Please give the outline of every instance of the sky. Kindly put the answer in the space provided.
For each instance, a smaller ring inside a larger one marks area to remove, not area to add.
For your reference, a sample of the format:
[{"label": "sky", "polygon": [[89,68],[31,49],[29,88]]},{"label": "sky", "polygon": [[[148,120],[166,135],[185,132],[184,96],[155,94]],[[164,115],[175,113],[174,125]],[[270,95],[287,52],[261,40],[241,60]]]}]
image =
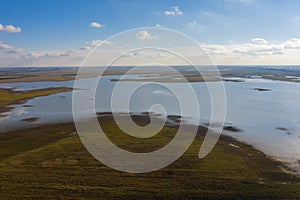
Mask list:
[{"label": "sky", "polygon": [[[119,0],[50,0],[41,1],[37,0],[0,0],[1,9],[0,16],[0,67],[18,66],[68,66],[79,65],[90,50],[100,42],[120,32],[139,27],[162,27],[179,31],[196,40],[216,64],[225,65],[300,65],[300,4],[299,0],[174,0],[129,0],[125,1]],[[144,34],[147,40],[156,39],[147,29],[137,34]]]}]

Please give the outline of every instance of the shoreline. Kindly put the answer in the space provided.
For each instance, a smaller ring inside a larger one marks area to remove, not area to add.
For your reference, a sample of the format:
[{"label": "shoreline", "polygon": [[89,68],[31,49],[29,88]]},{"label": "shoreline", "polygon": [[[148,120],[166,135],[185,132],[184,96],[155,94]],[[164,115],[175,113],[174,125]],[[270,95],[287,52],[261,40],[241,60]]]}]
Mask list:
[{"label": "shoreline", "polygon": [[[15,199],[25,195],[29,198],[50,198],[57,199],[66,195],[71,198],[96,198],[100,196],[105,199],[114,198],[122,199],[135,198],[162,198],[166,199],[195,198],[223,198],[225,194],[227,198],[283,198],[294,199],[300,197],[299,185],[300,178],[281,171],[282,163],[273,160],[251,146],[237,141],[228,136],[222,135],[214,149],[203,159],[198,159],[198,153],[202,143],[205,127],[199,127],[197,136],[191,146],[180,158],[170,165],[160,170],[148,173],[136,174],[121,172],[112,169],[95,160],[83,146],[77,134],[73,123],[63,123],[61,124],[51,124],[0,134],[0,145],[2,149],[0,153],[0,198],[7,199]],[[102,116],[100,122],[104,130],[111,131],[106,133],[110,140],[123,149],[135,152],[149,152],[168,143],[176,133],[176,127],[164,127],[162,131],[151,139],[145,139],[137,140],[119,131],[109,116]],[[144,117],[135,117],[142,124],[146,124],[148,120]]]},{"label": "shoreline", "polygon": [[[282,158],[267,154],[254,145],[246,142],[238,138],[233,136],[225,132],[242,132],[243,130],[238,127],[230,125],[224,125],[222,133],[220,136],[219,140],[224,140],[230,143],[229,145],[233,147],[240,146],[234,144],[235,142],[240,144],[248,146],[263,154],[267,158],[273,161],[278,162],[282,165],[279,167],[283,170],[281,171],[300,178],[300,169],[292,165],[292,163],[287,161],[287,158]],[[52,125],[56,125],[58,126],[62,124],[74,124],[73,119],[65,120],[60,123],[55,122],[51,123],[52,122],[44,123],[46,122],[40,123],[36,123],[32,124],[32,122],[36,122],[40,119],[37,117],[25,118],[20,120],[23,121],[28,122],[28,124],[23,126],[23,128],[17,127],[19,128],[9,130],[9,131],[0,132],[0,135],[10,133],[10,132],[21,131],[29,129],[41,128],[45,126]],[[121,116],[125,114],[128,115],[128,114],[132,117],[134,121],[138,120],[139,125],[146,123],[146,124],[150,122],[149,114],[152,114],[148,112],[132,113],[123,113],[121,112],[116,114]],[[173,127],[177,128],[184,117],[177,115],[170,115],[165,119],[167,119],[165,127]],[[112,116],[112,112],[97,112],[97,117],[100,118],[106,117],[111,118]],[[183,126],[197,126],[201,129],[202,128],[208,129],[208,124],[205,123],[200,125],[190,124],[186,122],[183,122]],[[158,114],[154,114],[155,117],[160,119],[161,115]],[[142,122],[139,122],[140,118],[143,118]],[[203,134],[199,134],[203,137],[206,136]]]},{"label": "shoreline", "polygon": [[20,105],[25,103],[30,100],[38,97],[47,96],[60,93],[69,92],[73,90],[72,88],[66,87],[48,87],[50,88],[37,89],[22,91],[16,91],[12,88],[0,88],[0,116],[5,116],[3,113],[11,111],[14,107],[13,105]]},{"label": "shoreline", "polygon": [[[243,66],[245,67],[229,66],[217,66],[221,77],[209,76],[204,77],[206,81],[230,81],[239,82],[239,80],[230,80],[230,78],[251,78],[255,77],[272,81],[283,81],[287,82],[300,83],[300,70],[291,69],[287,67],[269,68],[269,66],[261,66],[259,70],[257,67],[251,67]],[[35,67],[33,68],[15,68],[16,72],[12,73],[14,68],[0,68],[3,72],[3,75],[0,75],[0,83],[33,82],[58,81],[60,82],[74,80],[77,78],[77,72],[80,67]],[[195,75],[195,70],[189,71],[189,69],[194,69],[190,66],[172,66],[187,79],[186,81],[178,79],[172,74],[167,74],[164,72],[153,67],[149,66],[149,67],[134,73],[134,75],[141,75],[140,79],[123,79],[119,81],[141,81],[168,82],[202,82],[205,80],[200,76]],[[130,70],[131,66],[116,66],[110,68],[103,73],[103,76],[122,75]],[[79,78],[90,78],[98,76],[99,70],[94,69],[104,69],[105,67],[97,66],[99,67],[87,67],[87,73],[80,76]],[[23,72],[28,70],[26,76]],[[166,77],[159,77],[156,75],[164,76]],[[117,81],[117,79],[113,79],[112,81]],[[145,76],[146,73],[150,76]]]},{"label": "shoreline", "polygon": [[[21,91],[15,91],[12,89],[0,89],[0,91],[9,91],[14,94],[24,94],[29,93],[27,94],[38,92],[37,96],[33,95],[26,98],[14,99],[12,104],[11,102],[5,105],[0,105],[0,115],[1,117],[5,117],[5,112],[8,112],[14,108],[13,105],[18,104],[23,104],[29,100],[37,97],[46,96],[63,92],[67,92],[72,91],[72,88],[64,87],[55,87],[53,88],[48,88],[31,90]],[[300,170],[293,164],[297,161],[289,162],[278,157],[267,154],[272,160],[278,161],[284,164],[287,168],[283,170],[289,173],[299,176],[300,176]],[[26,118],[20,120],[23,122],[27,122],[27,124],[23,127],[29,128],[42,126],[47,123],[44,123],[46,122],[40,123],[38,122],[39,118],[37,117],[28,117],[28,119]],[[224,125],[223,130],[226,134],[227,131],[232,132],[239,132],[244,131],[238,127],[237,127],[230,125]],[[179,122],[183,119],[181,116],[170,116],[167,123],[171,123],[173,125]],[[233,136],[229,136],[236,140],[245,144],[247,144],[252,145],[244,141]],[[103,114],[111,115],[111,112],[100,112],[96,114],[104,115]],[[150,113],[144,112],[143,112],[139,114],[134,114],[137,115],[146,115]],[[21,126],[16,128],[12,130],[22,130]],[[71,119],[63,121],[64,122],[72,122],[72,118]],[[260,151],[262,150],[256,147],[252,144],[253,147]],[[207,124],[201,124],[201,126],[206,126],[207,128]],[[2,134],[8,131],[4,131],[0,133],[1,134]],[[48,94],[43,94],[43,93],[47,93]],[[60,91],[55,91],[58,90]],[[155,116],[158,117],[160,116]]]},{"label": "shoreline", "polygon": [[[250,148],[262,155],[267,160],[275,163],[283,173],[294,176],[300,179],[300,175],[299,171],[294,168],[286,161],[284,161],[278,157],[267,154],[260,150],[256,147],[237,138],[225,133],[228,132],[238,132],[243,131],[237,127],[229,125],[229,126],[224,125],[222,134],[221,134],[219,139],[223,142],[227,142],[229,146],[233,148],[240,149],[242,146]],[[42,129],[48,126],[60,126],[66,124],[74,126],[74,122],[71,120],[67,120],[60,123],[51,123],[31,124],[31,126],[19,129],[12,130],[0,133],[6,135],[12,132],[21,132],[25,130],[36,129]],[[132,117],[133,121],[137,122],[139,125],[148,124],[150,121],[149,114],[151,113],[145,112],[138,113],[140,114],[134,113],[136,114],[129,113]],[[174,128],[178,128],[180,122],[181,116],[173,115],[169,115],[171,116],[167,116],[167,120],[164,127]],[[112,112],[97,112],[98,119],[106,119],[113,120]],[[187,124],[182,125],[187,127],[192,126],[197,126],[200,130],[206,129],[207,131],[208,126],[204,124],[199,125]],[[24,119],[24,121],[33,122],[38,121],[38,117],[33,119],[29,118],[28,119]],[[199,132],[198,130],[196,137],[205,137],[205,133]],[[125,114],[123,113],[115,113],[121,116]],[[159,115],[154,116],[159,118]],[[125,113],[127,115],[128,113]]]}]

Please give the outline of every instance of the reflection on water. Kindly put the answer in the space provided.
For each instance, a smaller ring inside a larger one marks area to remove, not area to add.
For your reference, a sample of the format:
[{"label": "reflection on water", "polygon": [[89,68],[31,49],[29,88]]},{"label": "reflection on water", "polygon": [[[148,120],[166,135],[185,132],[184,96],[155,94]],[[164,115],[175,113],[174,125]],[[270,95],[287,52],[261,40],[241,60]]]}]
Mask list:
[{"label": "reflection on water", "polygon": [[[242,81],[228,81],[224,82],[227,96],[227,111],[226,124],[240,128],[243,132],[226,131],[225,133],[253,145],[264,152],[270,155],[293,161],[299,167],[298,161],[300,154],[300,83],[296,83],[280,81],[274,81],[257,78],[255,79],[242,79]],[[16,105],[12,112],[1,113],[0,122],[0,132],[43,123],[52,123],[72,121],[72,92],[67,92],[43,97],[39,97],[29,101],[22,105]],[[140,112],[147,111],[152,104],[162,104],[169,115],[180,115],[180,109],[179,104],[173,93],[166,88],[160,86],[157,84],[153,83],[142,87],[132,96],[130,103],[130,110],[133,112]],[[117,76],[104,76],[99,83],[102,86],[97,89],[95,97],[96,102],[95,106],[97,112],[107,112],[111,111],[111,103],[110,99],[115,83],[110,80],[120,78]],[[205,124],[210,118],[210,106],[209,95],[203,82],[191,83],[200,102],[201,123]],[[64,82],[48,82],[14,83],[0,84],[0,88],[7,87],[12,87],[21,90],[35,89],[59,86],[73,86],[73,81],[68,81]],[[184,93],[185,83],[163,83],[177,85]],[[37,121],[29,122],[20,120],[31,117],[39,117]],[[136,84],[143,84],[140,82],[122,82],[121,84],[127,85]],[[194,123],[192,114],[189,116],[185,116],[190,123]],[[86,92],[85,88],[80,88],[83,90],[77,90],[74,92]],[[91,79],[81,79],[88,84]],[[94,99],[87,96],[86,102]],[[87,114],[91,112],[87,110]]]}]

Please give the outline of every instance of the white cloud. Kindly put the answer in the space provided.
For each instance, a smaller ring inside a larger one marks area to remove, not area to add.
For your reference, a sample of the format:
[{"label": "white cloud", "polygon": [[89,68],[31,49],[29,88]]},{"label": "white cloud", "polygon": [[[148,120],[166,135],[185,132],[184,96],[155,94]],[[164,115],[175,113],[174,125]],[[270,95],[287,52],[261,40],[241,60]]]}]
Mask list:
[{"label": "white cloud", "polygon": [[25,49],[19,48],[16,48],[12,49],[6,52],[6,53],[13,54],[19,54],[25,51],[23,50]]},{"label": "white cloud", "polygon": [[6,44],[5,44],[0,41],[0,50],[2,50],[13,49],[14,47],[10,45]]},{"label": "white cloud", "polygon": [[253,43],[258,44],[267,44],[268,43],[265,39],[259,38],[253,38],[252,41]]},{"label": "white cloud", "polygon": [[243,45],[239,45],[232,48],[233,52],[234,53],[239,55],[252,56],[262,56],[276,54],[283,54],[284,49],[280,46],[282,45],[274,45],[252,44],[241,44]]},{"label": "white cloud", "polygon": [[214,56],[223,55],[229,55],[233,52],[230,49],[223,45],[211,44],[213,45],[209,44],[204,44],[200,46],[206,51],[204,52],[206,52],[210,55]]},{"label": "white cloud", "polygon": [[228,45],[206,44],[201,46],[209,55],[214,56],[218,56],[222,55],[233,56],[244,57],[242,56],[251,57],[259,57],[271,55],[275,55],[286,54],[287,49],[285,44],[287,44],[285,41],[285,43],[274,45],[276,44],[269,44],[263,39],[256,38],[253,42],[255,43],[234,44]]},{"label": "white cloud", "polygon": [[165,15],[169,15],[173,16],[178,15],[180,16],[184,14],[183,13],[179,8],[178,6],[173,6],[171,9],[164,12]]},{"label": "white cloud", "polygon": [[105,26],[105,25],[98,22],[91,22],[90,25],[90,27],[101,28]]},{"label": "white cloud", "polygon": [[108,41],[98,40],[94,40],[87,43],[82,47],[75,49],[58,50],[42,51],[38,51],[32,52],[21,49],[22,48],[17,48],[7,44],[5,44],[0,41],[0,61],[1,59],[0,67],[19,66],[76,66],[80,65],[82,61],[92,47],[102,44],[110,45],[115,44]]},{"label": "white cloud", "polygon": [[231,65],[229,64],[240,65],[270,65],[275,64],[292,65],[296,65],[300,63],[300,56],[299,58],[300,50],[300,38],[292,38],[288,40],[281,43],[277,44],[266,43],[260,40],[253,43],[231,44],[222,45],[218,44],[202,44],[201,46],[208,54],[216,64]]},{"label": "white cloud", "polygon": [[56,59],[62,57],[68,57],[80,55],[82,52],[83,54],[83,50],[77,49],[76,50],[72,49],[67,49],[69,50],[59,51],[53,51],[35,52],[25,52],[24,50],[20,51],[19,50],[20,56],[20,58],[27,60],[35,61],[40,60],[52,58],[52,59]]},{"label": "white cloud", "polygon": [[72,54],[77,52],[69,51],[70,50],[66,51],[65,51],[58,54],[58,56],[69,56],[74,55]]},{"label": "white cloud", "polygon": [[164,59],[168,57],[173,56],[163,52],[147,51],[134,51],[136,52],[131,52],[127,54],[123,55],[126,57],[146,59]]},{"label": "white cloud", "polygon": [[300,39],[296,38],[291,38],[291,39],[283,43],[283,47],[286,49],[300,49]]},{"label": "white cloud", "polygon": [[86,50],[90,50],[93,49],[89,46],[83,46],[85,47],[82,47],[79,49],[84,51]]},{"label": "white cloud", "polygon": [[110,45],[114,44],[114,43],[109,41],[103,40],[94,40],[85,44],[89,45],[87,46],[98,46],[103,44]]},{"label": "white cloud", "polygon": [[27,59],[34,59],[42,57],[41,56],[41,54],[33,52],[30,52],[22,56],[22,58]]},{"label": "white cloud", "polygon": [[141,40],[152,39],[157,39],[157,37],[152,35],[146,30],[142,31],[140,31],[136,33],[137,38]]},{"label": "white cloud", "polygon": [[12,25],[8,25],[4,26],[1,24],[0,25],[0,31],[8,32],[13,33],[17,33],[21,32],[21,28],[20,27],[16,27]]},{"label": "white cloud", "polygon": [[[258,65],[269,64],[291,64],[295,65],[300,63],[300,38],[292,38],[278,44],[268,43],[261,38],[254,38],[249,43],[233,44],[202,44],[201,46],[208,54],[216,64],[236,64],[240,65],[247,64],[254,64]],[[95,62],[97,65],[109,62],[119,51],[118,55],[122,53],[128,47],[121,46],[107,41],[99,40],[93,40],[76,49],[68,49],[60,51],[39,51],[31,52],[0,42],[0,66],[71,66],[80,65],[82,61],[87,54],[93,47],[103,43],[107,45],[107,48],[101,48],[98,55],[105,55],[103,60],[99,63],[99,57],[95,56],[95,60],[91,60],[91,67]],[[123,65],[130,65],[136,62],[140,64],[147,62],[155,62],[167,64],[178,64],[180,60],[163,52],[151,51],[140,51],[127,54],[118,64]],[[156,38],[159,42],[159,38],[150,34],[148,31],[144,30],[136,33],[137,38],[143,40]],[[191,56],[199,57],[199,52],[194,50],[190,47],[183,47],[183,49],[177,49],[173,51],[181,50]]]}]

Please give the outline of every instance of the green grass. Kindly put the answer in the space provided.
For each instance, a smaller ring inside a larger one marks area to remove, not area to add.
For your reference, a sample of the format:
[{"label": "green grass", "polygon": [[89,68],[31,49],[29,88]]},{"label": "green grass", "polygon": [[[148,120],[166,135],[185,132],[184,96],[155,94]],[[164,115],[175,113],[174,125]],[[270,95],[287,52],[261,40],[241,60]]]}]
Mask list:
[{"label": "green grass", "polygon": [[75,68],[70,67],[64,68],[47,68],[44,67],[40,68],[34,68],[28,69],[14,68],[14,70],[10,70],[4,69],[5,70],[0,70],[0,83],[23,82],[45,81],[63,81],[72,80],[75,78],[77,69]]},{"label": "green grass", "polygon": [[[141,174],[124,173],[109,168],[100,163],[91,156],[83,146],[78,136],[70,134],[75,131],[73,124],[50,125],[6,133],[0,135],[0,199],[22,199],[26,198],[51,199],[168,199],[268,199],[272,198],[285,199],[293,199],[300,198],[299,179],[281,172],[281,164],[270,159],[260,152],[247,145],[234,141],[227,137],[223,137],[209,155],[205,158],[200,160],[197,155],[203,139],[200,134],[186,153],[179,159],[169,166],[156,172]],[[114,124],[110,118],[101,118],[102,128],[107,131],[109,137],[121,147],[133,151],[148,151],[164,145],[170,141],[176,132],[176,128],[166,127],[157,135],[143,143],[140,143],[142,139],[133,139],[121,132]],[[241,148],[230,147],[230,143],[240,146]],[[259,183],[260,178],[264,179],[264,183]],[[283,185],[279,182],[288,182]]]}]

